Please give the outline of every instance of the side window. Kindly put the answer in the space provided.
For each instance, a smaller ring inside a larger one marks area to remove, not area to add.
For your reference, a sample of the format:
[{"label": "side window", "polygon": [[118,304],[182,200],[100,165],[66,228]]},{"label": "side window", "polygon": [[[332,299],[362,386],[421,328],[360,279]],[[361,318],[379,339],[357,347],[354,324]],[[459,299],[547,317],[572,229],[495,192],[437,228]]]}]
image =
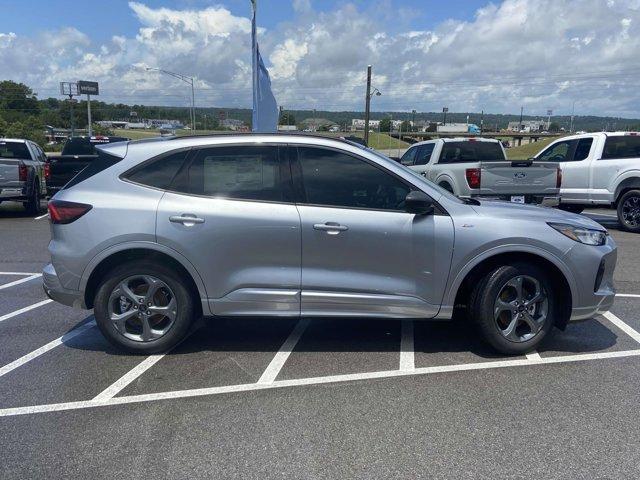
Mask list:
[{"label": "side window", "polygon": [[426,144],[421,146],[416,157],[415,165],[425,165],[429,163],[434,149],[436,144],[432,143],[430,144]]},{"label": "side window", "polygon": [[284,187],[285,168],[281,167],[278,157],[278,146],[231,146],[202,149],[198,151],[186,172],[186,192],[220,198],[282,202],[287,200]]},{"label": "side window", "polygon": [[622,136],[618,136],[608,137],[606,140],[603,152],[602,159],[636,158],[640,156],[640,136],[630,135],[626,135]]},{"label": "side window", "polygon": [[570,161],[573,159],[569,156],[576,141],[574,140],[572,141],[565,141],[557,143],[553,145],[543,152],[537,159],[541,161],[560,162]]},{"label": "side window", "polygon": [[306,195],[306,200],[309,204],[353,208],[360,208],[382,210],[404,210],[404,201],[410,189],[405,183],[381,169],[363,160],[345,153],[321,148],[303,147],[297,149],[301,169],[303,185]]},{"label": "side window", "polygon": [[409,166],[413,165],[415,160],[416,155],[416,151],[417,153],[419,147],[412,147],[407,150],[401,158],[400,161],[402,165]]},{"label": "side window", "polygon": [[146,164],[129,174],[128,179],[133,182],[162,189],[167,189],[180,168],[183,164],[187,156],[189,150],[184,150],[163,157]]},{"label": "side window", "polygon": [[573,159],[574,161],[578,161],[585,160],[589,155],[593,142],[593,138],[584,138],[579,140],[576,149]]}]

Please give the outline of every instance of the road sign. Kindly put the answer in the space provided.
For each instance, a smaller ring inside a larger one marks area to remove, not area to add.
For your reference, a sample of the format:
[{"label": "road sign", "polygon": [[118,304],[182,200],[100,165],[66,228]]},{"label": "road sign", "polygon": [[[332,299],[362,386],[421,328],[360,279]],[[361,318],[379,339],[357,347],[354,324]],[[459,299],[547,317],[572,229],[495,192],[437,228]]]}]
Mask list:
[{"label": "road sign", "polygon": [[548,111],[547,109],[547,115],[550,116],[554,113],[553,112],[550,108]]},{"label": "road sign", "polygon": [[84,81],[78,81],[77,83],[78,93],[80,94],[95,95],[93,96],[99,95],[99,87],[98,82]]},{"label": "road sign", "polygon": [[74,96],[78,95],[78,87],[77,83],[73,82],[60,82],[60,94],[66,96]]}]

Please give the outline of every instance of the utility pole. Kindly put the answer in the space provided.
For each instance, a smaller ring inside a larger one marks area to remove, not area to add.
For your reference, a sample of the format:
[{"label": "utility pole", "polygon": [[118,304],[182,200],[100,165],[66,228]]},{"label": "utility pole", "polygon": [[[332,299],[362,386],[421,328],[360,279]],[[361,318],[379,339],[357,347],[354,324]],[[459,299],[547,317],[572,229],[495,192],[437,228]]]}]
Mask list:
[{"label": "utility pole", "polygon": [[484,112],[482,109],[481,113],[480,126],[480,134],[482,137],[483,132]]},{"label": "utility pole", "polygon": [[525,107],[521,106],[520,118],[519,123],[519,130],[523,129],[523,108]]},{"label": "utility pole", "polygon": [[575,101],[573,101],[572,107],[572,111],[570,125],[570,133],[573,133],[574,118],[575,108]]},{"label": "utility pole", "polygon": [[413,131],[416,127],[416,121],[415,119],[416,115],[416,111],[414,108],[412,111],[412,129]]},{"label": "utility pole", "polygon": [[365,145],[369,146],[368,145],[369,139],[369,130],[370,112],[371,90],[371,78],[372,66],[368,64],[367,71],[367,83],[366,90],[365,113],[364,138],[363,138]]}]

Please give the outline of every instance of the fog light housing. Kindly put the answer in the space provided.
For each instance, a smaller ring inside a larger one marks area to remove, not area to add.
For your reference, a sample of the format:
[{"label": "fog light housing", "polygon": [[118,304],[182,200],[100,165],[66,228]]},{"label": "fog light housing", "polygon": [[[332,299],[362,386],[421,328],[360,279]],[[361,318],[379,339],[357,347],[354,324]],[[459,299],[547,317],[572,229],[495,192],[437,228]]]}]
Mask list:
[{"label": "fog light housing", "polygon": [[600,288],[604,274],[605,270],[605,263],[604,258],[600,263],[596,276],[595,281],[594,288],[594,292],[597,292]]}]

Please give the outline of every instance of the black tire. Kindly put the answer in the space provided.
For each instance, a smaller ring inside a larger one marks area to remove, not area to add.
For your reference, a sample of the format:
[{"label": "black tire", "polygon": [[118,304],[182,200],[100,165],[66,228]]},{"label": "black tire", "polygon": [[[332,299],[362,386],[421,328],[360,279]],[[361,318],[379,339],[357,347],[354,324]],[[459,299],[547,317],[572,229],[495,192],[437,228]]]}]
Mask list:
[{"label": "black tire", "polygon": [[[556,314],[556,304],[554,290],[547,274],[541,269],[534,265],[527,263],[515,263],[510,265],[506,265],[495,268],[489,272],[476,284],[469,301],[469,311],[470,317],[477,325],[484,339],[499,353],[510,355],[521,355],[534,349],[546,336],[554,325]],[[519,341],[513,341],[505,337],[496,319],[494,310],[498,296],[509,281],[520,276],[530,277],[537,280],[546,294],[546,318],[540,322],[540,329],[530,339]]]},{"label": "black tire", "polygon": [[[147,354],[166,352],[183,340],[193,322],[196,309],[194,297],[187,287],[184,279],[172,270],[156,263],[144,261],[134,261],[129,263],[118,266],[105,275],[97,291],[94,301],[94,313],[97,324],[104,336],[115,346],[130,353]],[[126,278],[138,275],[150,275],[164,282],[172,291],[177,302],[176,317],[171,327],[159,338],[148,341],[137,341],[126,337],[118,331],[114,322],[109,319],[109,298],[116,287]]]},{"label": "black tire", "polygon": [[635,189],[625,192],[620,198],[617,205],[617,215],[619,223],[624,230],[635,233],[640,233],[640,190]]},{"label": "black tire", "polygon": [[563,204],[561,203],[558,208],[561,210],[572,213],[579,214],[583,212],[585,208],[584,206],[571,204]]},{"label": "black tire", "polygon": [[24,205],[26,210],[28,214],[33,215],[40,213],[41,209],[41,198],[40,185],[38,180],[36,179],[33,186],[31,190],[31,194],[28,200]]}]

